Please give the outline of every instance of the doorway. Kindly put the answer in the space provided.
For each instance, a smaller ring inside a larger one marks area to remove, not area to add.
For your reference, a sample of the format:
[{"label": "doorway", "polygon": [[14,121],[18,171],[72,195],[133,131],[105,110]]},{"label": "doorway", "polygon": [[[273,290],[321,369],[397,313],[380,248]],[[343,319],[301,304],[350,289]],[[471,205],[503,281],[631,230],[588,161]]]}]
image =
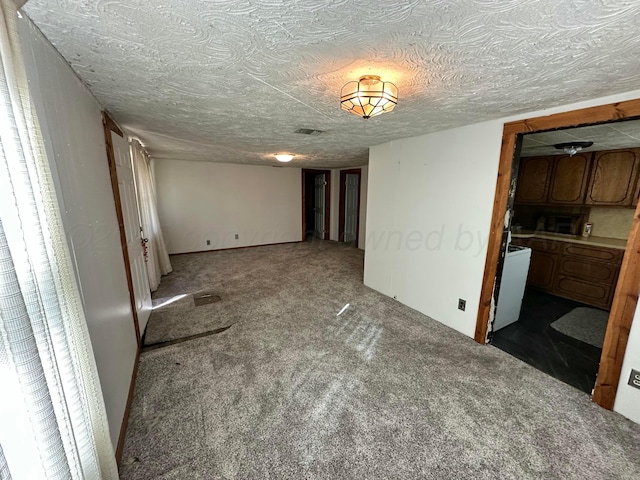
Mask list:
[{"label": "doorway", "polygon": [[151,312],[152,304],[151,295],[146,267],[146,259],[141,232],[140,218],[134,180],[133,167],[130,155],[129,143],[123,132],[105,111],[103,113],[103,122],[107,155],[115,206],[118,223],[126,277],[129,291],[136,336],[139,345]]},{"label": "doorway", "polygon": [[[495,311],[495,304],[500,302],[499,293],[502,274],[512,220],[508,213],[513,209],[518,172],[522,134],[556,130],[566,128],[609,123],[640,118],[640,99],[513,122],[505,124],[504,129],[494,204],[482,290],[475,335],[476,342],[483,343],[487,341]],[[640,281],[640,206],[636,206],[626,246],[622,251],[622,260],[609,314],[596,383],[593,391],[592,400],[608,410],[613,408],[629,334],[638,300],[638,285]],[[638,190],[632,193],[637,198]]]},{"label": "doorway", "polygon": [[331,170],[302,169],[302,240],[306,241],[315,239],[326,240],[330,239],[330,214]]},{"label": "doorway", "polygon": [[586,393],[591,393],[596,380],[609,313],[623,255],[634,214],[634,190],[640,165],[640,120],[629,120],[614,123],[564,129],[523,135],[520,153],[514,160],[517,170],[513,207],[509,209],[511,221],[511,239],[504,260],[495,316],[489,334],[493,345],[544,372]]},{"label": "doorway", "polygon": [[361,169],[340,170],[339,220],[339,241],[353,244],[358,247],[359,229],[360,192],[361,178]]}]

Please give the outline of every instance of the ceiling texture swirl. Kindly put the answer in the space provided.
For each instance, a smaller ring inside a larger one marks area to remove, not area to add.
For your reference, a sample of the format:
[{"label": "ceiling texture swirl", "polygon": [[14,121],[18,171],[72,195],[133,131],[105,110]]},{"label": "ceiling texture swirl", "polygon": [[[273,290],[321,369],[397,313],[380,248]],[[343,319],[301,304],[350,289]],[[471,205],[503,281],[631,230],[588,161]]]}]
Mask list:
[{"label": "ceiling texture swirl", "polygon": [[[273,153],[286,152],[297,154],[290,166],[339,167],[367,164],[369,146],[397,139],[640,88],[640,2],[616,0],[467,0],[389,1],[333,0],[29,0],[23,8],[117,121],[145,144],[153,158],[274,165]],[[372,73],[398,85],[400,102],[393,112],[365,120],[340,110],[339,97],[342,84]],[[302,127],[324,132],[307,136],[294,132]]]}]

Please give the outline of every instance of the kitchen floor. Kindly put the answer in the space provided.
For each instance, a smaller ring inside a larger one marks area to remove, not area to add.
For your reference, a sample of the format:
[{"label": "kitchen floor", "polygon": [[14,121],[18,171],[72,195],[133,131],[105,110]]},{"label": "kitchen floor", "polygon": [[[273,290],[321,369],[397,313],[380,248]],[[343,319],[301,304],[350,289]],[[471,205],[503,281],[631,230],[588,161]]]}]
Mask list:
[{"label": "kitchen floor", "polygon": [[491,343],[496,347],[512,355],[561,381],[590,394],[594,386],[601,355],[601,349],[562,334],[551,327],[551,323],[577,307],[585,306],[581,303],[565,299],[532,289],[525,290],[520,320],[494,333]]}]

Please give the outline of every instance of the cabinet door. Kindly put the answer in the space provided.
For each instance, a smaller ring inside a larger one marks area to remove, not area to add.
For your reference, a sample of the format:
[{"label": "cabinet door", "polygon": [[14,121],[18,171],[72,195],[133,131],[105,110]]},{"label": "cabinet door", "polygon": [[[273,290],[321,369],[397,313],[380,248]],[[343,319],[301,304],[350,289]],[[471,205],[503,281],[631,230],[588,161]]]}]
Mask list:
[{"label": "cabinet door", "polygon": [[561,275],[557,279],[556,288],[553,294],[605,309],[609,309],[611,305],[613,294],[613,287],[609,284],[602,284],[592,283],[579,278],[574,278]]},{"label": "cabinet door", "polygon": [[597,205],[605,205],[628,206],[632,205],[638,167],[638,149],[633,149],[597,152],[595,155],[592,168],[591,179],[586,200],[586,204]]},{"label": "cabinet door", "polygon": [[519,203],[546,203],[549,183],[551,177],[553,161],[552,157],[525,157],[520,160],[519,170],[515,201]]},{"label": "cabinet door", "polygon": [[532,252],[527,284],[531,286],[550,291],[553,287],[558,255],[534,250]]},{"label": "cabinet door", "polygon": [[559,274],[564,276],[571,277],[594,283],[606,284],[613,287],[617,282],[619,265],[601,262],[588,261],[582,258],[562,255],[559,266]]},{"label": "cabinet door", "polygon": [[568,155],[555,157],[554,168],[548,195],[548,202],[558,204],[583,204],[584,202],[588,178],[590,171],[592,153],[584,153],[571,156]]}]

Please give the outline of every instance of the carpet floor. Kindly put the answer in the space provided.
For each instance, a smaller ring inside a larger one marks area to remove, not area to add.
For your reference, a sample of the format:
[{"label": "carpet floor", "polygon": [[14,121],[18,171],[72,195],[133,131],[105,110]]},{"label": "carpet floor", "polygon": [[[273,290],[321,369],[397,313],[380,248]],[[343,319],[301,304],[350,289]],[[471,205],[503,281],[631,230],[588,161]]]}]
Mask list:
[{"label": "carpet floor", "polygon": [[640,426],[590,402],[588,396],[493,347],[482,345],[403,305],[362,285],[363,252],[336,243],[316,242],[173,256],[174,273],[166,277],[154,298],[180,301],[203,290],[221,296],[221,301],[211,305],[211,324],[204,313],[197,326],[189,323],[193,316],[180,317],[181,307],[162,338],[186,336],[224,324],[233,326],[220,333],[142,353],[120,471],[122,479],[243,479],[572,478],[625,479],[640,478]]}]

